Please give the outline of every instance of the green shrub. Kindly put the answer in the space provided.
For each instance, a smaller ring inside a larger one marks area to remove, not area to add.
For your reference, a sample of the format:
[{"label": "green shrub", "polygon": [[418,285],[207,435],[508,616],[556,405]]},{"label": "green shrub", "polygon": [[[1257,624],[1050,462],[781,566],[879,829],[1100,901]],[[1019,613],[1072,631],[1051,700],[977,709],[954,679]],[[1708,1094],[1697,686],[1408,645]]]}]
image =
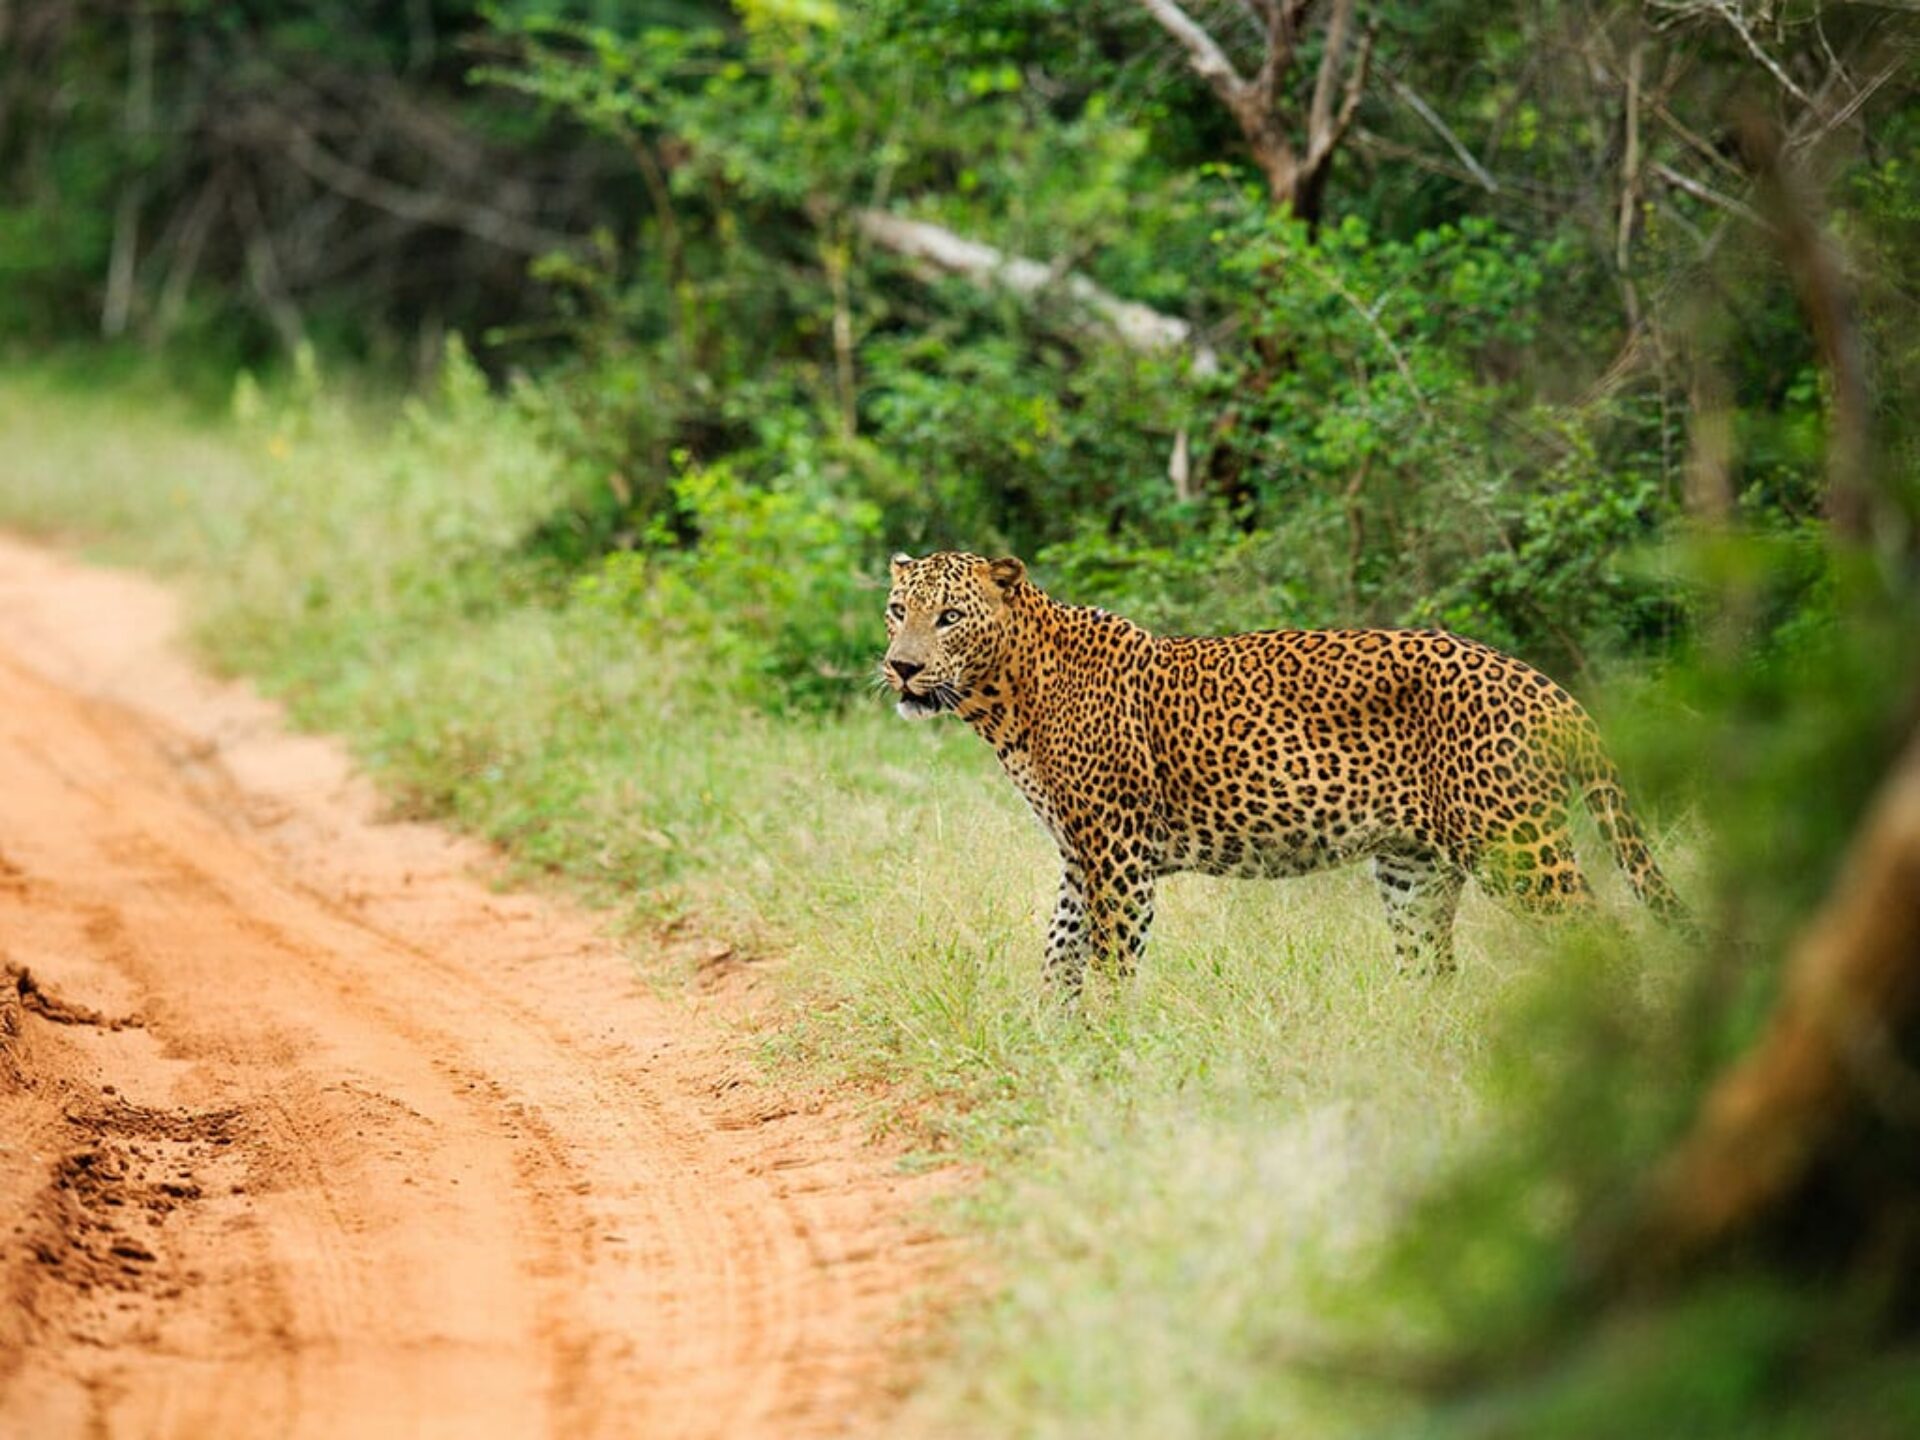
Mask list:
[{"label": "green shrub", "polygon": [[[576,583],[580,600],[625,614],[654,636],[686,642],[737,683],[746,696],[767,709],[837,707],[857,693],[857,679],[871,669],[879,594],[875,579],[880,511],[869,502],[841,500],[819,484],[819,476],[793,472],[773,486],[749,485],[725,462],[710,466],[688,465],[673,486],[677,525],[659,516],[638,549],[611,555]],[[676,527],[697,537],[688,545],[675,543]]]}]

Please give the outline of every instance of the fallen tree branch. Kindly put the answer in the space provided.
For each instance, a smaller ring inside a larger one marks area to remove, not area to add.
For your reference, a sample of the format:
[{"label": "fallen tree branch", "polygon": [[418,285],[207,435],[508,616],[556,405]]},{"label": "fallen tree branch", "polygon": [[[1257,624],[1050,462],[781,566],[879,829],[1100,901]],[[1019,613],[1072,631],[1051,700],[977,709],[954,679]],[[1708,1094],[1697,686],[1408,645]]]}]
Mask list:
[{"label": "fallen tree branch", "polygon": [[1085,277],[1030,258],[1012,255],[929,222],[919,221],[872,209],[855,210],[851,219],[857,231],[873,244],[943,274],[960,277],[981,286],[991,286],[1028,299],[1055,293],[1096,319],[1102,328],[1125,347],[1147,353],[1188,351],[1195,376],[1215,375],[1220,367],[1217,352],[1201,338],[1191,322],[1115,296]]}]

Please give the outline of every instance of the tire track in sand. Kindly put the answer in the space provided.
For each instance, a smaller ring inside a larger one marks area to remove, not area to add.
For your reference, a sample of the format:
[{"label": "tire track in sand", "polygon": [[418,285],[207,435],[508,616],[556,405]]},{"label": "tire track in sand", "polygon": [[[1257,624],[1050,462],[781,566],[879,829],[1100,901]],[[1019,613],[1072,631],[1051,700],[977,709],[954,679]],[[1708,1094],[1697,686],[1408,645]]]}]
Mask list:
[{"label": "tire track in sand", "polygon": [[[833,1105],[773,1092],[749,1077],[718,1016],[649,994],[588,919],[551,902],[495,893],[470,875],[490,857],[427,826],[377,824],[375,799],[330,743],[284,735],[272,706],[196,675],[172,650],[173,609],[162,591],[0,539],[0,964],[0,1209],[0,1431],[76,1435],[811,1435],[880,1425],[903,1374],[900,1341],[915,1328],[915,1295],[938,1283],[940,1248],[911,1216],[936,1179],[901,1177]],[[54,994],[123,1024],[60,1023],[20,999]]]}]

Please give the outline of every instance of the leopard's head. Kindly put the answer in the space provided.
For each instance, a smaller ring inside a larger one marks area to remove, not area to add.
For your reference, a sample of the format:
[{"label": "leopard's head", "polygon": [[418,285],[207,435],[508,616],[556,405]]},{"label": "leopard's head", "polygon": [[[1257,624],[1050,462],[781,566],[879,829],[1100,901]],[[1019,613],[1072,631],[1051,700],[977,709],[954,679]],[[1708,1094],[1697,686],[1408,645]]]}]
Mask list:
[{"label": "leopard's head", "polygon": [[898,714],[916,720],[956,708],[984,683],[992,682],[1005,666],[1013,618],[1010,605],[1027,583],[1023,563],[1015,558],[990,559],[960,552],[939,552],[917,560],[903,554],[894,556],[887,614],[888,647],[880,669],[883,680],[899,695]]}]

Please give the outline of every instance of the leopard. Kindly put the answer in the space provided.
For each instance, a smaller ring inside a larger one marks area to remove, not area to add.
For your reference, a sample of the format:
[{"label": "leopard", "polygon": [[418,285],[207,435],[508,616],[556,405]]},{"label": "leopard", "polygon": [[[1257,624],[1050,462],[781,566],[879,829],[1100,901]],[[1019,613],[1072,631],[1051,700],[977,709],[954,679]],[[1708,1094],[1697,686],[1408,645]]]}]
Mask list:
[{"label": "leopard", "polygon": [[1691,916],[1657,864],[1592,717],[1568,691],[1522,660],[1443,628],[1278,629],[1219,636],[1159,635],[1107,609],[1053,600],[1016,557],[945,551],[892,557],[881,678],[906,720],[954,714],[988,744],[1058,850],[1062,869],[1045,945],[1044,977],[1077,997],[1089,968],[1126,977],[1145,953],[1160,879],[1179,873],[1280,879],[1359,862],[1369,863],[1400,968],[1435,975],[1455,971],[1455,915],[1467,880],[1528,914],[1562,915],[1594,904],[1571,837],[1570,814],[1577,793],[1636,897],[1669,926],[1691,931]]}]

